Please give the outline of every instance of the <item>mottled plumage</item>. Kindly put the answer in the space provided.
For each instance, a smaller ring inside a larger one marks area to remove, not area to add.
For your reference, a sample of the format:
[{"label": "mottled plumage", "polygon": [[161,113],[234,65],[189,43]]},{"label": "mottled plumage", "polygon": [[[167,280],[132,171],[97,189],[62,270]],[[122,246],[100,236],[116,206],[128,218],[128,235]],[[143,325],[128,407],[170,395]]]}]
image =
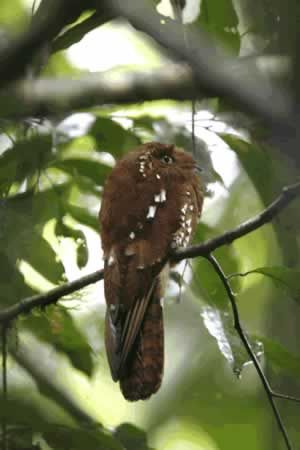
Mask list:
[{"label": "mottled plumage", "polygon": [[101,235],[105,263],[104,268],[105,295],[107,306],[105,329],[105,342],[108,359],[113,379],[119,381],[124,397],[130,400],[145,399],[158,390],[162,381],[164,354],[163,315],[161,300],[164,294],[163,275],[168,266],[168,256],[172,249],[188,245],[194,233],[201,211],[203,198],[195,168],[195,163],[191,155],[173,146],[153,142],[143,145],[135,151],[131,152],[118,162],[105,183],[100,213]]}]

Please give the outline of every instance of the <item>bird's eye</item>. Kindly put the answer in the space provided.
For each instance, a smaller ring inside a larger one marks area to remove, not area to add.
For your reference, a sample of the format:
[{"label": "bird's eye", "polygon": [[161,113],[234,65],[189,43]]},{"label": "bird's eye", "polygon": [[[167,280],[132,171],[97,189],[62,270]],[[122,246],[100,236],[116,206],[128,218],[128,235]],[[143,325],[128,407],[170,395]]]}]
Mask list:
[{"label": "bird's eye", "polygon": [[160,158],[161,161],[166,164],[172,164],[174,161],[174,159],[170,156],[166,154],[163,154]]}]

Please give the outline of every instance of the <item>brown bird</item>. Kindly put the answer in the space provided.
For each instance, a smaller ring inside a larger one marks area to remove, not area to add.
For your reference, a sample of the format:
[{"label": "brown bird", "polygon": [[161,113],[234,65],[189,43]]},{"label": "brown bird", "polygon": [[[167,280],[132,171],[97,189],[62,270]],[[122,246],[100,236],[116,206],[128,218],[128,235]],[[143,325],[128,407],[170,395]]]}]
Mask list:
[{"label": "brown bird", "polygon": [[100,215],[102,247],[104,254],[104,284],[107,307],[105,323],[105,343],[108,360],[113,380],[120,382],[121,391],[126,399],[133,400],[146,399],[158,390],[162,380],[164,361],[164,342],[163,313],[161,304],[171,251],[177,248],[188,245],[192,238],[201,212],[203,200],[199,178],[195,171],[197,166],[191,155],[171,145],[152,142],[143,145],[120,160],[110,174],[104,186]]}]

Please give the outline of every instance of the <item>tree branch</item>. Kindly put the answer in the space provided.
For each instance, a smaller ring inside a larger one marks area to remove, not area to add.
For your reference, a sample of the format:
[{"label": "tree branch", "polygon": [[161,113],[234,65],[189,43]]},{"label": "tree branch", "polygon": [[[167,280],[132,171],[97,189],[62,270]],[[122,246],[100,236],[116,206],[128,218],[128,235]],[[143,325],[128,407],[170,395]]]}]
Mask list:
[{"label": "tree branch", "polygon": [[54,26],[56,30],[57,17],[61,17],[65,9],[64,2],[61,0],[53,0],[51,7],[49,2],[43,2],[44,7],[44,11],[41,13],[41,7],[35,16],[36,18],[38,14],[38,19],[34,20],[34,23],[30,30],[24,33],[14,41],[8,43],[0,52],[0,87],[24,74],[26,67],[31,63],[34,56],[45,44],[48,40]]},{"label": "tree branch", "polygon": [[[121,104],[151,100],[166,99],[185,100],[194,98],[197,94],[193,84],[192,72],[187,66],[176,64],[170,64],[166,67],[142,71],[116,73],[116,71],[110,71],[85,76],[80,79],[50,79],[24,80],[6,90],[0,91],[0,117],[11,118],[34,116],[42,116],[67,112],[72,110],[107,104]],[[199,91],[197,98],[201,98]]]},{"label": "tree branch", "polygon": [[[171,51],[178,60],[187,62],[192,69],[195,77],[195,83],[198,90],[212,95],[225,97],[229,102],[237,104],[242,110],[253,113],[272,125],[276,124],[291,129],[292,100],[287,94],[282,92],[272,84],[249,64],[240,63],[235,59],[226,56],[216,49],[204,33],[195,33],[187,28],[185,29],[186,41],[182,40],[182,30],[177,23],[166,18],[163,25],[159,16],[153,7],[141,0],[137,2],[122,2],[118,0],[96,0],[97,5],[102,8],[104,3],[107,9],[128,19],[135,28],[140,29],[148,34],[164,47]],[[189,51],[187,51],[186,43],[187,41]]]},{"label": "tree branch", "polygon": [[25,299],[4,310],[0,311],[0,324],[7,324],[18,317],[21,314],[29,313],[33,309],[37,307],[45,307],[51,304],[55,303],[62,297],[70,294],[81,289],[86,286],[90,284],[95,283],[103,278],[103,270],[100,270],[93,273],[83,277],[77,280],[70,282],[58,287],[51,290],[46,293],[38,295],[33,296]]},{"label": "tree branch", "polygon": [[[241,224],[232,230],[226,232],[212,239],[206,241],[201,244],[178,250],[171,255],[171,258],[175,263],[187,258],[193,258],[201,256],[206,257],[213,251],[222,246],[231,243],[235,240],[259,228],[269,222],[285,208],[296,196],[300,194],[300,182],[283,188],[282,192],[276,200],[268,207],[255,217]],[[103,270],[100,270],[74,281],[58,287],[43,294],[34,296],[24,299],[10,307],[0,311],[0,324],[8,324],[22,314],[29,313],[36,307],[45,307],[56,302],[62,297],[72,293],[86,286],[103,279]]]},{"label": "tree branch", "polygon": [[[81,2],[81,0],[42,0],[36,13],[33,18],[32,24],[31,28],[9,43],[0,50],[0,88],[24,75],[26,69],[32,62],[35,55],[47,44],[69,23],[77,19],[82,12],[92,6],[92,0]],[[103,9],[99,6],[99,15]]]}]

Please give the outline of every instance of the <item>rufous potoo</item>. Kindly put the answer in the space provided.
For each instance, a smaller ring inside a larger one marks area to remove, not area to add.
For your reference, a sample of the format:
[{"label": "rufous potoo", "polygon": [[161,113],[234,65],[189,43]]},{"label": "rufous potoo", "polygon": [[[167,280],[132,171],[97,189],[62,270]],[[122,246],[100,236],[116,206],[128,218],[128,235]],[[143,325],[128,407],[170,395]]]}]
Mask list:
[{"label": "rufous potoo", "polygon": [[117,163],[105,183],[100,212],[101,237],[104,256],[104,284],[107,307],[105,322],[105,343],[108,360],[113,380],[119,381],[121,390],[125,398],[129,400],[146,399],[158,390],[162,380],[164,361],[164,342],[163,313],[161,302],[164,292],[164,281],[172,250],[188,245],[193,237],[202,207],[203,197],[194,159],[190,154],[172,145],[150,142],[129,153]]}]

